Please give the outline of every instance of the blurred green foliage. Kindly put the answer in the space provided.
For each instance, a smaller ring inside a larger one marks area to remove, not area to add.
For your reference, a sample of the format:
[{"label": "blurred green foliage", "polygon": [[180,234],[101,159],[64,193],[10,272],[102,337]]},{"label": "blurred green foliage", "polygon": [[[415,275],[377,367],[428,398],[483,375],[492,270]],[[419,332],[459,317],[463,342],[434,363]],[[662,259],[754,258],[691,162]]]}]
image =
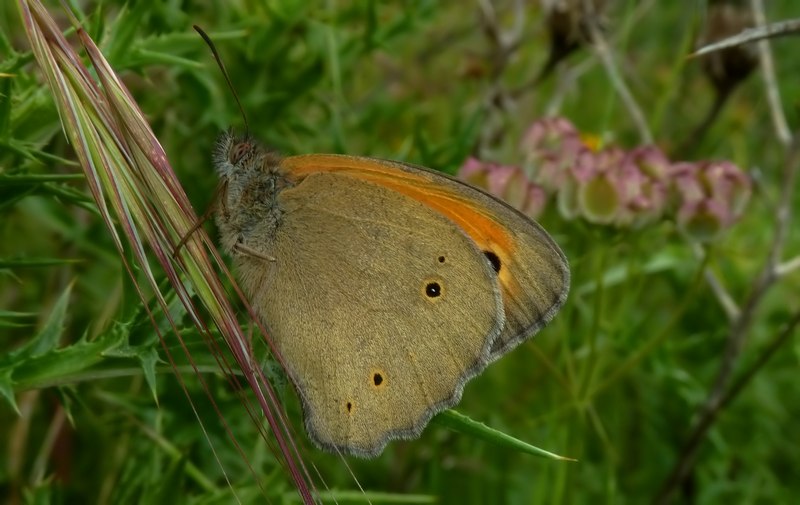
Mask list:
[{"label": "blurred green foliage", "polygon": [[[277,379],[320,489],[349,490],[332,496],[376,503],[435,499],[443,503],[639,503],[653,500],[669,475],[717,373],[731,324],[702,274],[705,267],[714,272],[737,303],[746,297],[768,252],[786,153],[773,134],[763,87],[757,75],[744,83],[698,148],[701,158],[730,159],[757,177],[758,189],[744,218],[699,260],[669,222],[634,231],[619,231],[561,219],[551,211],[542,220],[571,260],[574,281],[568,304],[545,331],[491,367],[467,387],[459,410],[493,427],[579,462],[564,463],[511,452],[432,424],[418,441],[394,442],[376,461],[347,460],[318,452],[305,440],[294,395]],[[295,500],[291,483],[243,407],[240,396],[223,378],[188,320],[184,334],[226,424],[242,448],[238,452],[171,334],[167,342],[206,429],[202,431],[83,184],[47,89],[29,53],[15,2],[0,5],[0,334],[0,493],[14,503],[230,503],[233,491],[243,502]],[[504,133],[485,155],[504,163],[516,163],[520,135],[536,117],[556,113],[570,118],[581,131],[633,148],[641,140],[603,67],[585,50],[570,57],[563,71],[533,89],[526,89],[500,114],[487,103],[488,89],[498,83],[513,89],[529,81],[547,57],[547,39],[538,3],[524,7],[522,43],[500,76],[492,76],[493,60],[477,2],[326,2],[245,0],[229,2],[86,2],[80,19],[141,105],[198,211],[208,208],[216,183],[209,155],[220,130],[243,127],[234,100],[192,24],[202,25],[216,42],[248,116],[252,134],[282,153],[340,152],[406,160],[453,173],[474,148],[489,121],[501,118]],[[800,412],[797,344],[791,341],[758,373],[706,434],[690,477],[677,492],[678,502],[788,503],[800,493],[800,452],[793,437]],[[703,3],[619,1],[610,12],[608,35],[621,68],[660,146],[669,151],[699,122],[714,94],[695,63],[684,58],[705,11]],[[737,372],[754,362],[800,304],[800,277],[795,269],[768,291],[754,317]],[[790,124],[797,124],[796,38],[773,43],[784,104]],[[518,21],[509,2],[497,2],[497,26],[508,27]],[[769,5],[771,21],[793,16],[789,4]],[[791,227],[785,250],[800,254],[800,233]],[[60,7],[53,1],[52,14],[68,28]],[[164,314],[154,314],[155,322],[166,329]]]}]

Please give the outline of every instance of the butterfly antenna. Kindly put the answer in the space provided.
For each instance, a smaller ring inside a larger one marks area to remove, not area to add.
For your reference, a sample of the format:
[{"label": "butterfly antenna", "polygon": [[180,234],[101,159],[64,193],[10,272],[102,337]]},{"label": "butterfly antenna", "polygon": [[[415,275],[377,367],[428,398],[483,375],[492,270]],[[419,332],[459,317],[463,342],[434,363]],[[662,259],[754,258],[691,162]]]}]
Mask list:
[{"label": "butterfly antenna", "polygon": [[243,107],[226,69],[213,42],[203,29],[197,25],[193,25],[193,27],[204,40],[209,47],[229,87],[240,110],[244,123],[246,134],[249,135],[249,128],[247,118]]}]

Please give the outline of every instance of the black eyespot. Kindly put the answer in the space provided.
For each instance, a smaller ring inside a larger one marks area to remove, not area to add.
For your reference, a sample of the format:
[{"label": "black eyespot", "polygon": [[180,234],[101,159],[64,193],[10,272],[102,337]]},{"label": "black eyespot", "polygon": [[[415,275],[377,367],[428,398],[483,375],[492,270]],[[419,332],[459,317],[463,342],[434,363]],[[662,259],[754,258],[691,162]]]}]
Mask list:
[{"label": "black eyespot", "polygon": [[439,256],[438,259],[439,263],[444,263],[445,261],[445,257],[443,256]]},{"label": "black eyespot", "polygon": [[435,282],[431,282],[426,285],[425,290],[426,295],[431,298],[435,298],[441,296],[441,287],[439,283]]},{"label": "black eyespot", "polygon": [[379,373],[375,373],[373,376],[373,382],[375,386],[380,386],[383,382],[383,378],[381,374]]},{"label": "black eyespot", "polygon": [[351,402],[347,402],[346,405],[347,411],[350,412],[352,411],[352,408],[353,406]]},{"label": "black eyespot", "polygon": [[501,263],[500,259],[494,252],[490,251],[483,251],[484,255],[489,261],[492,267],[496,273],[499,273],[501,269]]}]

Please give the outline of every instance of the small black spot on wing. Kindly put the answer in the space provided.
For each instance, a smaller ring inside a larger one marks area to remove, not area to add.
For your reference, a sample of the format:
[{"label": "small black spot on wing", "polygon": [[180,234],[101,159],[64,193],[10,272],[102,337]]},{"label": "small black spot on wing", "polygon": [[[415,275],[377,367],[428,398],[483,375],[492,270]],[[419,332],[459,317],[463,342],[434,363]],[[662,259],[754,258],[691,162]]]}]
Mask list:
[{"label": "small black spot on wing", "polygon": [[440,283],[435,281],[431,281],[426,284],[424,289],[425,295],[429,298],[439,298],[442,294],[442,287]]},{"label": "small black spot on wing", "polygon": [[381,369],[377,368],[370,371],[370,379],[371,385],[374,389],[379,390],[384,389],[387,385],[387,375],[385,371]]},{"label": "small black spot on wing", "polygon": [[490,263],[493,269],[497,273],[499,273],[502,267],[501,261],[497,254],[492,251],[483,251],[485,256]]}]

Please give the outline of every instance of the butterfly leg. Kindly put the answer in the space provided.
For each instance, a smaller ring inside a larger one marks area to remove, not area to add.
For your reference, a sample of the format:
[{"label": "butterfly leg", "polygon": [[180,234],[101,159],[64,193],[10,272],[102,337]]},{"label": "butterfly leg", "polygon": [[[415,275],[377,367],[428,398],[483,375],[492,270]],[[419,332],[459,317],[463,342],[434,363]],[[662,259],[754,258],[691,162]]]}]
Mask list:
[{"label": "butterfly leg", "polygon": [[234,252],[250,256],[271,262],[275,262],[278,260],[273,256],[268,256],[245,245],[239,242],[234,245]]}]

